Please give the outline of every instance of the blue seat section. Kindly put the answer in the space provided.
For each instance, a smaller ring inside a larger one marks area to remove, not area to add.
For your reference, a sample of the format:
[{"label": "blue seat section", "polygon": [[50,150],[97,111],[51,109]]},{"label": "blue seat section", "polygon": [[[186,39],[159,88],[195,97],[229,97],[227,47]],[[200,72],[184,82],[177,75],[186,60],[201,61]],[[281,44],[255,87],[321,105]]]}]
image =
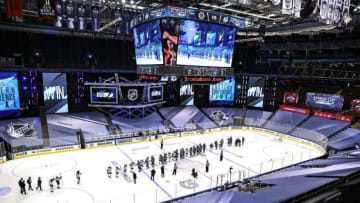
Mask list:
[{"label": "blue seat section", "polygon": [[360,130],[352,128],[348,128],[350,129],[346,129],[346,130],[330,140],[328,143],[328,146],[334,149],[339,150],[343,150],[352,147],[356,144],[360,144]]},{"label": "blue seat section", "polygon": [[290,112],[278,110],[275,114],[271,119],[265,126],[265,128],[280,132],[287,133],[291,131],[293,129],[308,117],[309,116],[301,114]]},{"label": "blue seat section", "polygon": [[[234,108],[220,107],[218,108],[202,108],[204,112],[218,124],[220,125],[220,124],[224,126],[231,125],[233,124],[233,117],[236,116],[243,116],[243,109],[241,108]],[[226,114],[228,116],[228,120],[224,121],[217,120],[217,119],[212,116],[212,113],[219,110]]]},{"label": "blue seat section", "polygon": [[315,136],[317,132],[323,135],[328,137],[334,134],[349,125],[349,123],[342,122],[340,121],[332,120],[316,117],[311,117],[302,127],[295,130],[292,134],[295,136],[302,136],[307,133],[310,137],[313,131]]},{"label": "blue seat section", "polygon": [[[8,143],[13,147],[21,147],[19,146],[32,147],[39,146],[39,147],[43,146],[42,130],[41,126],[40,117],[30,117],[26,118],[16,118],[5,120],[0,120],[0,137]],[[7,131],[8,131],[8,126],[10,123],[24,125],[31,124],[35,130],[34,134],[30,137],[18,137],[18,138],[10,136]]]},{"label": "blue seat section", "polygon": [[165,107],[160,109],[161,114],[168,120],[170,120],[177,128],[196,127],[192,122],[192,120],[194,120],[203,128],[212,128],[217,127],[214,123],[195,106],[181,106],[177,107]]},{"label": "blue seat section", "polygon": [[147,130],[165,130],[165,128],[163,124],[162,123],[162,118],[156,113],[158,112],[153,112],[153,113],[144,118],[132,119],[123,118],[115,116],[111,116],[111,118],[113,125],[118,125],[123,133],[129,133],[142,131]]},{"label": "blue seat section", "polygon": [[83,135],[85,139],[99,137],[105,137],[109,135],[108,131],[106,127],[107,123],[101,122],[96,121],[88,118],[84,118],[80,116],[76,116],[73,114],[47,114],[47,120],[49,132],[50,142],[51,146],[61,146],[73,144],[77,144],[77,140],[75,130],[81,129]]},{"label": "blue seat section", "polygon": [[82,118],[83,119],[94,121],[100,122],[103,123],[107,123],[107,121],[103,113],[97,112],[78,112],[74,113],[69,113],[69,116],[73,115],[73,116]]},{"label": "blue seat section", "polygon": [[272,115],[272,112],[262,111],[258,110],[254,110],[248,109],[246,112],[245,125],[260,127],[264,124],[267,119]]}]

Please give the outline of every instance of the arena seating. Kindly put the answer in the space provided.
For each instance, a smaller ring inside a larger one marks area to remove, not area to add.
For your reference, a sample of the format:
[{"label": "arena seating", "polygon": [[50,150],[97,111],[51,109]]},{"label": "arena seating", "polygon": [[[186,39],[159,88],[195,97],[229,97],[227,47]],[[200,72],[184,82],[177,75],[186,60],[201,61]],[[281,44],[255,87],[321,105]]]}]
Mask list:
[{"label": "arena seating", "polygon": [[260,127],[261,127],[272,114],[272,112],[262,111],[258,110],[254,110],[248,109],[246,112],[245,125]]},{"label": "arena seating", "polygon": [[202,128],[212,128],[217,126],[205,115],[195,106],[179,106],[177,107],[165,107],[160,109],[161,114],[168,120],[169,120],[178,128],[185,128],[194,127],[195,125],[193,122],[193,120],[197,122],[198,125]]},{"label": "arena seating", "polygon": [[278,110],[275,114],[269,121],[269,122],[266,123],[265,128],[280,132],[287,133],[288,133],[309,116],[301,114],[285,111]]},{"label": "arena seating", "polygon": [[343,150],[352,147],[356,144],[360,143],[360,130],[352,128],[349,128],[344,131],[340,133],[340,134],[333,138],[328,142],[328,146],[331,148],[338,150]]},{"label": "arena seating", "polygon": [[349,123],[342,122],[340,121],[332,120],[316,117],[311,117],[301,128],[297,128],[292,134],[293,135],[302,137],[304,134],[319,133],[329,137],[348,126],[349,126]]},{"label": "arena seating", "polygon": [[[223,126],[232,125],[233,123],[233,117],[236,116],[243,116],[243,109],[241,108],[233,108],[221,107],[219,108],[202,108],[205,113],[213,120],[219,125],[221,124]],[[221,121],[216,119],[212,117],[212,112],[216,111],[219,110],[223,112],[228,116],[228,120],[224,121]]]},{"label": "arena seating", "polygon": [[144,118],[132,119],[123,118],[115,116],[111,116],[112,124],[114,125],[118,125],[123,133],[128,133],[144,131],[149,130],[165,130],[165,126],[162,123],[162,118],[156,113],[158,112],[153,112],[153,113]]}]

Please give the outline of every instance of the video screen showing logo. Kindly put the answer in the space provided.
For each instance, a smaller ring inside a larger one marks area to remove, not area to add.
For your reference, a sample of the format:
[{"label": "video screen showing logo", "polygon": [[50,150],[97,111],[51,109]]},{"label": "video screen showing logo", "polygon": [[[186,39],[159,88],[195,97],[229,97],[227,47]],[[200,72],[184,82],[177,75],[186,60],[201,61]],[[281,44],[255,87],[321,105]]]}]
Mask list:
[{"label": "video screen showing logo", "polygon": [[118,102],[118,92],[116,87],[91,87],[91,103],[110,104],[117,104]]},{"label": "video screen showing logo", "polygon": [[19,93],[18,86],[17,73],[5,72],[1,72],[0,75],[0,110],[1,112],[0,117],[2,117],[3,111],[10,111],[19,110],[20,108]]},{"label": "video screen showing logo", "polygon": [[68,101],[67,88],[66,73],[43,73],[43,79],[44,97],[44,101],[46,113],[64,113],[68,112]]},{"label": "video screen showing logo", "polygon": [[148,98],[149,102],[162,101],[163,99],[163,87],[161,86],[157,86],[155,87],[149,87],[149,91],[147,92],[149,92],[148,96],[149,96]]},{"label": "video screen showing logo", "polygon": [[247,106],[263,108],[263,104],[264,92],[263,91],[265,80],[263,77],[250,77],[249,80],[249,87],[247,95]]}]

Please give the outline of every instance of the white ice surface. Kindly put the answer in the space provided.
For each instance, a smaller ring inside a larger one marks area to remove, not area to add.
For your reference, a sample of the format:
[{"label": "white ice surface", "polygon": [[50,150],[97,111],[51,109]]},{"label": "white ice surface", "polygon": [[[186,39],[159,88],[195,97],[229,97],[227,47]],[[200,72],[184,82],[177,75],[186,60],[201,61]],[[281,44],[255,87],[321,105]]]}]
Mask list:
[{"label": "white ice surface", "polygon": [[[41,203],[110,203],[158,202],[210,188],[220,184],[221,180],[219,174],[223,174],[222,183],[230,179],[229,172],[230,165],[233,169],[231,179],[236,180],[251,176],[307,159],[319,156],[321,152],[309,146],[286,140],[278,141],[273,136],[256,132],[240,131],[230,131],[164,140],[164,150],[160,150],[160,141],[145,142],[118,146],[84,150],[31,157],[10,161],[0,166],[0,188],[9,187],[13,190],[8,194],[0,197],[0,203],[28,203],[32,202]],[[203,142],[207,143],[207,154],[177,161],[178,171],[176,176],[171,175],[174,161],[165,165],[165,178],[161,178],[159,165],[156,166],[156,174],[155,181],[150,180],[150,170],[145,170],[140,173],[136,170],[138,176],[136,185],[132,181],[132,175],[128,172],[130,183],[123,177],[108,179],[105,169],[109,166],[129,164],[130,159],[136,161],[152,155],[157,159],[159,154],[182,147],[187,147]],[[32,176],[34,189],[36,185],[36,180],[39,175],[43,178],[43,192],[37,191],[30,191],[27,196],[21,195],[17,183],[21,176],[25,178]],[[61,174],[63,176],[62,189],[56,189],[54,193],[49,192],[48,179]],[[224,160],[220,163],[219,158],[220,150],[210,150],[209,143],[224,138]],[[240,147],[227,147],[227,139],[230,135],[234,138],[245,136],[245,145]],[[195,181],[196,188],[192,187],[194,180],[190,175],[192,167],[199,171],[199,176]],[[81,184],[77,185],[75,175],[76,170],[83,172]],[[205,163],[208,159],[210,163],[210,172],[205,174]],[[183,187],[184,183],[187,187]]]}]

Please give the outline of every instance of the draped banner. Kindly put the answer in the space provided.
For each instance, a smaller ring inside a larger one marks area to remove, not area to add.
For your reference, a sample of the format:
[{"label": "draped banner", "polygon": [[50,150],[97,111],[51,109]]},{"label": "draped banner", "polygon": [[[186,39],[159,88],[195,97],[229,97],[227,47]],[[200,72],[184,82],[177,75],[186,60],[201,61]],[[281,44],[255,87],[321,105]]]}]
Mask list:
[{"label": "draped banner", "polygon": [[[115,9],[113,12],[113,20],[118,19],[116,18],[122,17],[120,9]],[[116,23],[115,26],[115,33],[120,34],[121,32],[121,21],[120,23]]]},{"label": "draped banner", "polygon": [[92,6],[91,8],[92,24],[92,29],[93,31],[97,31],[100,27],[100,14],[99,7],[97,6]]},{"label": "draped banner", "polygon": [[301,0],[294,0],[293,5],[294,3],[293,8],[293,14],[294,16],[299,18],[300,17],[301,7]]},{"label": "draped banner", "polygon": [[335,4],[335,8],[333,16],[333,24],[338,25],[340,22],[341,24],[341,17],[342,11],[343,1],[341,0],[334,0],[336,1]]},{"label": "draped banner", "polygon": [[57,17],[57,5],[56,0],[39,0],[39,20],[50,19],[55,21],[57,20],[56,15]]},{"label": "draped banner", "polygon": [[63,13],[63,4],[62,0],[58,0],[60,1],[57,1],[57,19],[54,23],[56,27],[62,27]]},{"label": "draped banner", "polygon": [[340,95],[334,95],[326,94],[314,93],[308,92],[306,95],[306,105],[317,108],[321,108],[337,110],[341,110],[343,106],[343,102],[344,100],[342,96]]},{"label": "draped banner", "polygon": [[349,20],[348,18],[350,17],[349,14],[350,4],[350,0],[344,0],[342,14],[342,24],[346,26],[348,24]]},{"label": "draped banner", "polygon": [[78,24],[78,29],[81,30],[86,30],[86,6],[82,4],[78,4],[77,7]]},{"label": "draped banner", "polygon": [[282,9],[282,14],[284,14],[291,15],[293,11],[293,0],[283,0]]},{"label": "draped banner", "polygon": [[274,13],[278,13],[280,12],[281,4],[281,0],[271,0],[271,12]]},{"label": "draped banner", "polygon": [[316,14],[320,9],[319,16],[319,22],[335,25],[341,25],[346,26],[350,20],[349,16],[350,0],[317,0],[316,10],[315,8],[314,10],[314,14]]},{"label": "draped banner", "polygon": [[66,20],[67,24],[67,28],[72,29],[76,28],[75,27],[75,8],[73,3],[67,3],[66,8],[66,12],[67,18]]},{"label": "draped banner", "polygon": [[326,23],[327,21],[327,14],[329,6],[328,5],[328,0],[321,0],[320,6],[320,10],[319,21],[323,23]]},{"label": "draped banner", "polygon": [[22,0],[6,0],[7,15],[9,19],[10,18],[15,17],[15,16],[20,18],[23,19],[24,19],[23,12],[22,4]]}]

